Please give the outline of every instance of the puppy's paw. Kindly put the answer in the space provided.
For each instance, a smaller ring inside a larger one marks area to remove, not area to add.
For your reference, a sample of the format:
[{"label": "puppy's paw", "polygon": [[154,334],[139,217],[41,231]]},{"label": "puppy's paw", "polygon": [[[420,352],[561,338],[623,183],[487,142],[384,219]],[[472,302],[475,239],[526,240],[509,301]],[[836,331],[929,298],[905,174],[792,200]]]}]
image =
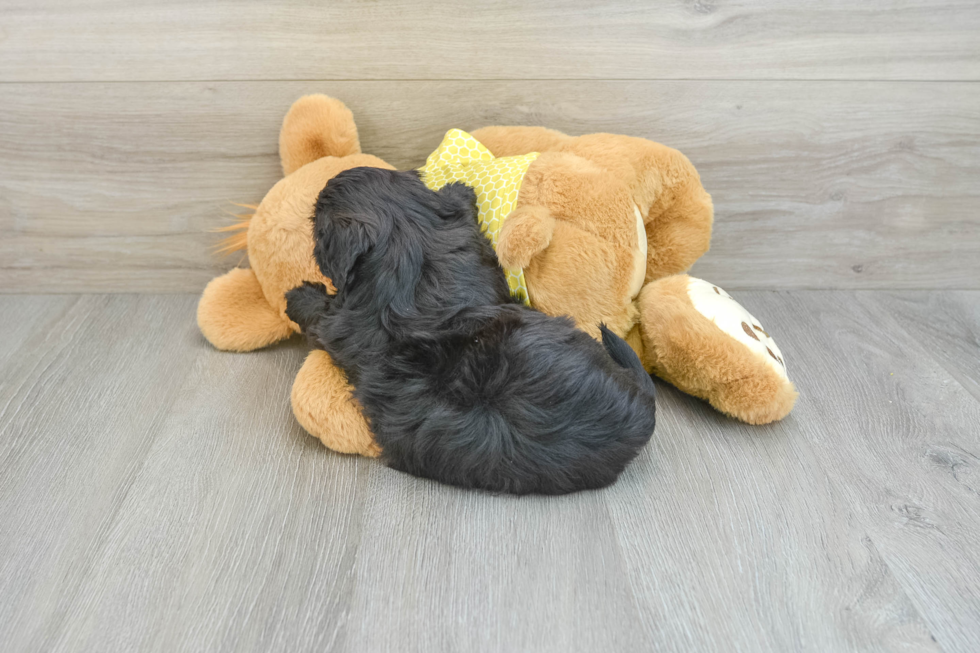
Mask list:
[{"label": "puppy's paw", "polygon": [[555,221],[548,209],[540,206],[525,206],[517,209],[509,214],[505,220],[498,239],[496,251],[498,259],[503,267],[509,269],[522,269],[528,265],[533,257],[546,249],[550,243],[554,232]]},{"label": "puppy's paw", "polygon": [[287,302],[286,313],[290,320],[297,324],[305,333],[324,313],[329,305],[330,297],[324,284],[307,282],[287,292],[285,296]]}]

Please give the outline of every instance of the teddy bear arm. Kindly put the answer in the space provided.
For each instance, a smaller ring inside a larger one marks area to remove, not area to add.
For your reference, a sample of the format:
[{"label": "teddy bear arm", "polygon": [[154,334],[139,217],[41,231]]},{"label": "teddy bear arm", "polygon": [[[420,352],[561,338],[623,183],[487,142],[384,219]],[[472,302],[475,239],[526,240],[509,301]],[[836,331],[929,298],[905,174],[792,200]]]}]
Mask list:
[{"label": "teddy bear arm", "polygon": [[555,220],[548,209],[542,206],[526,205],[516,209],[508,215],[504,222],[499,235],[496,250],[499,261],[504,268],[513,269],[523,269],[528,265],[533,257],[547,248],[551,242],[555,228]]},{"label": "teddy bear arm", "polygon": [[292,326],[267,301],[253,269],[236,268],[212,280],[205,289],[199,302],[197,313],[197,321],[202,334],[217,348],[221,350],[243,352],[256,350],[289,337],[293,332]]},{"label": "teddy bear arm", "polygon": [[316,437],[328,448],[341,453],[356,454],[368,457],[378,457],[382,450],[377,444],[343,373],[324,350],[314,350],[308,356],[296,377],[292,388],[291,401],[294,415],[303,428]]}]

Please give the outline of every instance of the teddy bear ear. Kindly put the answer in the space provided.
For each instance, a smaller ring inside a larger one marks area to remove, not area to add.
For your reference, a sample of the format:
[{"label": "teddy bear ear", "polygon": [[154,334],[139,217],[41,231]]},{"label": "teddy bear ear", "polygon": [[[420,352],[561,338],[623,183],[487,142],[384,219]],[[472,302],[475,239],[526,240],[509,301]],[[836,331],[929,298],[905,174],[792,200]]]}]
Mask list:
[{"label": "teddy bear ear", "polygon": [[279,139],[279,152],[284,175],[288,175],[306,164],[326,156],[343,157],[361,152],[358,134],[352,112],[339,100],[320,94],[303,96],[294,103],[284,118]]}]

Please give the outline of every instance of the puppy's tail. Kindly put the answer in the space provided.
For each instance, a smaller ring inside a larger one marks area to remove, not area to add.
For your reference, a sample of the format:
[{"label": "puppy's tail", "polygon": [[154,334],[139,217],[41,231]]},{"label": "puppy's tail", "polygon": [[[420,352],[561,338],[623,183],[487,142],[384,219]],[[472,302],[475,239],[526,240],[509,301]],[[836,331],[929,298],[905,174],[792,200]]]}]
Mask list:
[{"label": "puppy's tail", "polygon": [[623,368],[633,371],[639,387],[651,395],[656,393],[655,386],[651,377],[644,368],[639,358],[632,348],[621,338],[609,330],[603,323],[599,325],[603,345],[613,361]]}]

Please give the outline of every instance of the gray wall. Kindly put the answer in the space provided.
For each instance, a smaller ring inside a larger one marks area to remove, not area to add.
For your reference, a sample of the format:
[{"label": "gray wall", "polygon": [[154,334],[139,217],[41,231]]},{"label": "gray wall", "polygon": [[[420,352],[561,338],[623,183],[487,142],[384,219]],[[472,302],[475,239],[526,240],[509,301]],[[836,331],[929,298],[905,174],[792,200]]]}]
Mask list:
[{"label": "gray wall", "polygon": [[0,1],[0,292],[199,291],[210,278],[239,260],[214,258],[209,249],[234,202],[257,203],[278,177],[277,128],[290,103],[303,93],[322,92],[340,97],[356,112],[364,149],[402,167],[419,165],[449,126],[470,129],[489,124],[541,124],[573,133],[612,131],[647,137],[681,149],[693,160],[717,206],[713,247],[693,272],[730,288],[980,288],[980,4],[943,2],[794,2],[470,2],[453,9],[442,3],[338,2],[317,4],[284,0],[251,3],[105,0],[94,4],[51,0],[28,3]]}]

